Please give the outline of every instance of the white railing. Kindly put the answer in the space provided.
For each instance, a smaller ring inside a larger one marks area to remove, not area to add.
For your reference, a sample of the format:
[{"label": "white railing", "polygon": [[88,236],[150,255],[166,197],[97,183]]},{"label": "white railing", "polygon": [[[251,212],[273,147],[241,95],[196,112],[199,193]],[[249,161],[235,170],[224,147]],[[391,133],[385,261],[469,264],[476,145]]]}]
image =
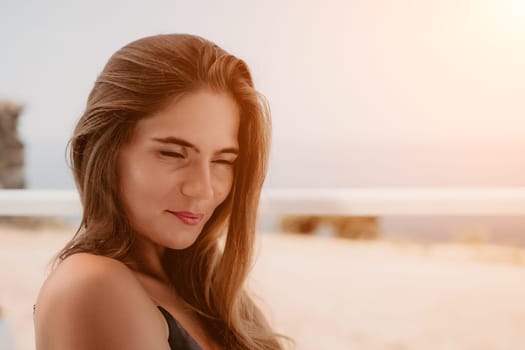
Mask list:
[{"label": "white railing", "polygon": [[[309,188],[285,189],[267,189],[263,191],[261,202],[261,212],[270,214],[317,215],[389,216],[404,215],[416,216],[421,215],[525,215],[525,187],[509,187],[505,188],[360,188],[356,189],[344,188],[335,188],[313,189]],[[0,215],[23,216],[73,216],[81,214],[81,206],[76,190],[0,190]]]},{"label": "white railing", "polygon": [[314,214],[368,216],[433,215],[525,215],[525,187],[491,188],[408,188],[403,188],[315,189],[273,189],[266,192],[262,204],[264,209],[271,212],[304,215]]},{"label": "white railing", "polygon": [[74,190],[0,190],[0,215],[15,216],[71,216],[80,215],[82,209],[78,193]]}]

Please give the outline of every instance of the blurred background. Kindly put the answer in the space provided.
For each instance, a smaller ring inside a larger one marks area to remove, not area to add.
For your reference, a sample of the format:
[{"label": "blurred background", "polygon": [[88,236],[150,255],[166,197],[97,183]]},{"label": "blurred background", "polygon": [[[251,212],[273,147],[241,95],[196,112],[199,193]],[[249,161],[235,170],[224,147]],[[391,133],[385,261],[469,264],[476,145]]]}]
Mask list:
[{"label": "blurred background", "polygon": [[[399,1],[237,1],[155,1],[147,2],[93,1],[87,2],[2,0],[0,11],[0,96],[25,105],[18,126],[25,146],[26,178],[28,188],[75,188],[65,161],[65,146],[96,77],[111,54],[130,41],[143,36],[171,32],[185,32],[198,34],[210,39],[246,60],[252,69],[257,85],[269,100],[273,114],[273,145],[267,187],[468,186],[525,186],[525,161],[519,156],[525,152],[525,102],[525,0]],[[411,233],[427,237],[469,228],[481,218],[386,218],[381,222],[384,234]],[[503,240],[522,240],[525,222],[523,218],[501,217],[482,223]]]},{"label": "blurred background", "polygon": [[[23,145],[25,187],[32,189],[75,189],[65,158],[66,145],[96,77],[111,54],[130,41],[152,34],[181,32],[203,35],[248,62],[258,88],[268,99],[272,110],[273,132],[271,163],[265,189],[401,187],[525,187],[525,0],[383,0],[191,1],[23,1],[0,0],[0,99],[23,105],[17,128]],[[386,256],[409,266],[455,262],[454,274],[478,260],[483,283],[466,285],[461,296],[450,297],[458,302],[470,292],[500,284],[501,289],[479,296],[481,306],[485,297],[510,303],[471,313],[470,325],[482,320],[472,337],[463,337],[465,333],[449,328],[450,340],[437,340],[444,326],[429,326],[426,333],[417,327],[423,317],[439,319],[436,309],[424,309],[412,319],[406,314],[391,312],[383,295],[384,307],[363,310],[349,306],[346,325],[337,314],[341,307],[318,307],[325,317],[299,307],[293,312],[274,311],[275,321],[284,331],[299,339],[299,348],[366,349],[519,349],[525,347],[525,336],[516,329],[525,329],[525,304],[504,293],[525,292],[525,254],[525,216],[513,215],[473,216],[378,216],[363,227],[372,227],[373,234],[355,235],[393,243],[400,249],[327,237],[340,236],[333,218],[314,217],[302,218],[279,217],[263,213],[260,224],[261,232],[310,231],[311,235],[289,235],[277,241],[273,234],[265,242],[273,253],[261,253],[259,271],[261,287],[273,304],[286,307],[284,295],[292,293],[294,287],[284,284],[281,295],[268,286],[276,260],[295,267],[305,275],[303,294],[312,270],[303,271],[313,259],[358,256],[372,248],[368,261],[376,263]],[[318,266],[330,266],[334,275],[319,274],[331,288],[314,293],[307,306],[332,297],[342,279],[334,277],[337,268],[348,272],[353,261],[323,260]],[[28,247],[11,226],[4,228],[4,237],[13,246],[0,245],[5,265],[21,259],[14,247]],[[330,346],[323,346],[308,337],[315,328],[314,315],[331,325],[315,339],[336,341]],[[8,316],[17,314],[4,302],[15,293],[0,281],[0,303]],[[475,250],[452,253],[438,244],[475,244]],[[48,252],[58,249],[66,237],[50,231]],[[20,326],[30,332],[32,325],[13,315],[10,322],[18,326],[18,338],[27,337]],[[358,265],[354,270],[383,276],[381,268]],[[438,281],[441,275],[430,268],[416,277]],[[287,255],[293,250],[305,264],[295,265],[276,252]],[[43,269],[33,273],[37,281],[26,294],[32,297],[43,276]],[[350,275],[345,290],[368,283]],[[15,283],[23,276],[4,273],[0,278]],[[450,286],[478,273],[463,271]],[[489,317],[500,317],[500,324],[508,326],[506,331],[489,322]],[[433,261],[406,263],[407,256],[428,258]],[[28,338],[18,341],[18,348],[31,349]],[[374,281],[369,288],[396,289],[395,285],[376,285]],[[493,262],[509,269],[494,270]],[[316,222],[305,229],[303,220]],[[339,299],[348,306],[347,294]],[[371,295],[366,288],[361,296]]]}]

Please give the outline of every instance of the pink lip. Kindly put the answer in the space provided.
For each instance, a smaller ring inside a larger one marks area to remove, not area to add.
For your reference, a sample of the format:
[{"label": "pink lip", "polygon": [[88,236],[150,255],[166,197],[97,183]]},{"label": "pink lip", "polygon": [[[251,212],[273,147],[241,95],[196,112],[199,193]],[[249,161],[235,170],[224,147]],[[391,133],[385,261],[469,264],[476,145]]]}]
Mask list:
[{"label": "pink lip", "polygon": [[200,223],[204,216],[203,214],[199,214],[190,212],[177,212],[167,211],[170,213],[174,215],[184,223],[184,224],[189,225],[196,225]]}]

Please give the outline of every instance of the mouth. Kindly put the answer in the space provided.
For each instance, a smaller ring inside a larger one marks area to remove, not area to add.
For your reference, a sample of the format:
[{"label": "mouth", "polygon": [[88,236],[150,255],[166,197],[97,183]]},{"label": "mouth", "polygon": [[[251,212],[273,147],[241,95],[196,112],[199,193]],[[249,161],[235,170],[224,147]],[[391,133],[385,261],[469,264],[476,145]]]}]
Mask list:
[{"label": "mouth", "polygon": [[169,213],[175,216],[182,222],[186,225],[194,226],[199,224],[202,220],[204,216],[204,214],[188,212],[178,212],[170,211],[168,210]]}]

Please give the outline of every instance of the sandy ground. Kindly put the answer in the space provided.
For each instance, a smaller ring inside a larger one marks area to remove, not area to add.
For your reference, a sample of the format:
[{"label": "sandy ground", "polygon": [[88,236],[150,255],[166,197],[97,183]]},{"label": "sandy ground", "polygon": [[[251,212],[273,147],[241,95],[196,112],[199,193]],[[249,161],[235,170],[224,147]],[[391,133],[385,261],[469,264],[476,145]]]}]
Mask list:
[{"label": "sandy ground", "polygon": [[[469,245],[424,245],[406,242],[353,242],[326,237],[309,237],[281,234],[261,234],[258,248],[258,258],[249,285],[264,301],[265,308],[277,330],[294,338],[298,349],[311,350],[331,349],[390,350],[428,349],[517,350],[525,349],[525,250],[518,248]],[[58,230],[26,231],[0,228],[0,305],[13,331],[17,350],[34,349],[32,317],[32,306],[39,288],[48,270],[46,265],[54,253],[67,241],[72,233]]]}]

